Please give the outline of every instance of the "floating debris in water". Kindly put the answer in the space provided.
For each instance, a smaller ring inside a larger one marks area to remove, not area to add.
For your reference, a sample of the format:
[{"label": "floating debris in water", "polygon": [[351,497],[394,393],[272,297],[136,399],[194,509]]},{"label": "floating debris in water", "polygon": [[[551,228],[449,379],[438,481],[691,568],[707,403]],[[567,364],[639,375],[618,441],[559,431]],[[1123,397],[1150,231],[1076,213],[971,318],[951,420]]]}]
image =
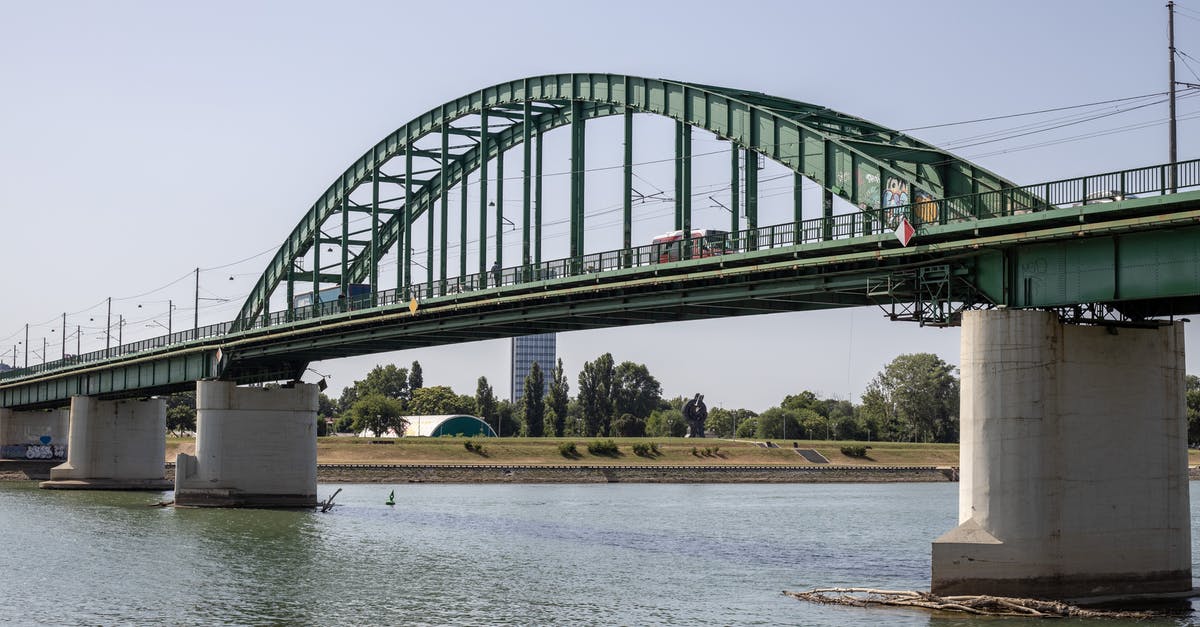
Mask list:
[{"label": "floating debris in water", "polygon": [[1112,618],[1141,619],[1162,616],[1162,612],[1089,609],[1056,601],[983,595],[968,595],[940,596],[921,591],[898,591],[863,588],[817,588],[804,592],[782,591],[785,595],[801,600],[817,603],[860,607],[883,606],[914,608],[989,616],[1017,616],[1041,618]]}]

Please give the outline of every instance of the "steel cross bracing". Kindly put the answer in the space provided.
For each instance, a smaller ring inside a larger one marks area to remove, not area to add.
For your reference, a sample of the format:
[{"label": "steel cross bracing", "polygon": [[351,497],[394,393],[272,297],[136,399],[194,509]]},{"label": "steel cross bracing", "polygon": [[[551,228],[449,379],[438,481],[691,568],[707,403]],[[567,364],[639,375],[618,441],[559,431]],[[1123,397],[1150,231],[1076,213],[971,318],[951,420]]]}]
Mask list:
[{"label": "steel cross bracing", "polygon": [[[634,111],[673,117],[679,123],[680,151],[676,187],[690,187],[690,127],[711,131],[743,149],[747,160],[761,153],[817,183],[827,191],[821,215],[831,216],[834,193],[869,212],[915,199],[929,200],[1015,186],[979,167],[901,133],[823,107],[746,91],[673,81],[607,74],[559,74],[522,79],[492,86],[432,109],[379,142],[336,180],[295,227],[259,279],[233,323],[234,330],[252,327],[267,315],[271,295],[279,285],[311,280],[313,294],[324,284],[333,284],[346,293],[350,284],[365,280],[378,291],[378,267],[386,250],[398,245],[403,251],[397,288],[411,296],[412,223],[438,203],[444,228],[447,213],[445,194],[472,171],[480,171],[478,280],[487,282],[488,164],[506,150],[542,134],[566,123],[572,125],[571,248],[577,267],[584,250],[583,177],[584,120],[595,116],[626,114],[627,145],[632,140],[627,117]],[[345,226],[349,197],[363,185],[371,185],[371,244],[350,241]],[[340,263],[321,265],[319,244],[336,240],[321,233],[327,221],[337,213],[343,214]],[[747,168],[746,226],[756,228],[754,168]],[[537,263],[540,239],[523,228],[523,264]],[[678,193],[677,227],[690,226],[690,194]],[[416,148],[416,142],[435,134],[442,136],[441,151]],[[312,249],[316,269],[297,272],[294,262]],[[429,219],[427,276],[433,277],[433,219]],[[446,150],[447,136],[473,139],[464,150]],[[400,155],[405,164],[404,174],[383,174],[383,168]],[[431,160],[436,167],[414,172],[413,158]],[[381,197],[380,185],[400,185],[400,193]],[[524,150],[526,187],[531,174],[530,150]],[[503,224],[503,204],[497,202],[494,222]],[[472,129],[454,125],[466,117],[476,122]],[[448,278],[445,262],[438,266],[440,280]],[[626,198],[632,195],[630,177],[626,177]],[[440,251],[446,251],[446,233],[443,227]],[[464,262],[457,273],[461,279],[467,274]],[[626,210],[626,234],[632,215]],[[430,178],[413,178],[420,173],[431,174]],[[801,219],[798,195],[796,221]],[[539,165],[541,141],[536,142]]]}]

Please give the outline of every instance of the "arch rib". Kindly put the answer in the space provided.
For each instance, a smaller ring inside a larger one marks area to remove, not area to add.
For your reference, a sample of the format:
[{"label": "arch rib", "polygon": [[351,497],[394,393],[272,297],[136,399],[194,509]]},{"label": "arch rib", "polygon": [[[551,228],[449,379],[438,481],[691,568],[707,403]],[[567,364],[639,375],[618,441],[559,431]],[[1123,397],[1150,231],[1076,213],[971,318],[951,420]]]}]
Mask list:
[{"label": "arch rib", "polygon": [[[253,326],[280,282],[292,274],[295,261],[305,256],[320,238],[319,229],[330,216],[342,210],[347,197],[363,183],[369,181],[388,160],[407,151],[410,145],[462,117],[529,103],[547,103],[556,107],[534,117],[538,137],[569,119],[570,102],[588,103],[586,118],[632,111],[657,114],[709,131],[746,150],[763,154],[866,210],[928,198],[932,199],[1016,186],[982,168],[897,131],[823,107],[748,91],[683,82],[610,74],[555,74],[515,80],[487,87],[429,110],[385,137],[343,172],[307,211],[272,258],[231,325],[234,332]],[[408,197],[406,210],[392,212],[372,234],[379,250],[389,250],[405,221],[408,225],[427,211],[440,194],[482,163],[477,147],[455,158],[449,180],[443,185],[441,172]],[[520,120],[487,141],[487,159],[524,140]],[[343,288],[363,275],[365,261],[360,253],[351,264],[343,260],[339,281]],[[323,282],[320,266],[311,273],[315,285]]]}]

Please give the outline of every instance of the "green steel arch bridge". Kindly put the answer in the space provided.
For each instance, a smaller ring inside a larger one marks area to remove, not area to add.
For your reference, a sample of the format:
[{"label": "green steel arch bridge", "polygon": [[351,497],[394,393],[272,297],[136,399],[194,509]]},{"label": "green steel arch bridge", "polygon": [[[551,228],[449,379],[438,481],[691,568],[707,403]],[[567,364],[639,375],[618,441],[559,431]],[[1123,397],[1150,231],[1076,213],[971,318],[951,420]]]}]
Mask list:
[{"label": "green steel arch bridge", "polygon": [[[1066,320],[1155,325],[1155,319],[1200,312],[1200,160],[1021,186],[903,133],[820,106],[742,90],[612,74],[555,74],[499,83],[436,107],[389,134],[341,173],[287,234],[233,320],[0,373],[0,407],[27,409],[68,405],[71,396],[136,397],[185,389],[197,380],[213,378],[245,383],[298,379],[314,360],[535,333],[877,304],[893,319],[940,326],[956,324],[962,311],[974,308],[1052,308]],[[728,231],[708,229],[698,236],[645,245],[633,241],[633,115],[652,114],[675,121],[674,229],[692,234],[692,130],[699,128],[729,142],[732,212]],[[585,246],[589,228],[585,203],[587,121],[608,116],[623,117],[623,243],[619,249],[598,251]],[[548,216],[542,203],[543,136],[560,129],[571,136],[568,216]],[[758,156],[763,155],[793,172],[793,219],[781,224],[759,225]],[[505,259],[503,239],[512,217],[503,213],[504,153],[521,150],[520,259]],[[567,220],[570,242],[567,258],[543,259],[543,225],[548,217]],[[821,206],[805,208],[800,188],[806,178],[822,188]],[[396,264],[395,284],[381,284],[380,266]],[[857,210],[834,214],[835,195]],[[477,176],[477,202],[468,197],[467,178]],[[424,243],[424,262],[412,258],[416,243]],[[449,195],[459,190],[460,206],[450,208]],[[468,234],[469,212],[479,230]],[[367,216],[367,228],[350,227]],[[418,281],[413,265],[426,269]]]}]

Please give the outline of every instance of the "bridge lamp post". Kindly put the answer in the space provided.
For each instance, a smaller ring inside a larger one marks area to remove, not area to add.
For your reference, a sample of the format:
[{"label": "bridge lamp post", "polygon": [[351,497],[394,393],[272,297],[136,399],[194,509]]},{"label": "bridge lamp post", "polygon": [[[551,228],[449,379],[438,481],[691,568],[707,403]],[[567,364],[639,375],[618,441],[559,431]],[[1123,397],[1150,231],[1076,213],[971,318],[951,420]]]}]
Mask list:
[{"label": "bridge lamp post", "polygon": [[[168,331],[168,335],[172,334],[172,324],[173,310],[176,308],[173,304],[173,300],[168,300],[168,322],[166,326],[155,320],[151,320],[152,324],[144,325],[148,327],[157,326],[164,328]],[[143,304],[138,304],[137,308],[143,308]]]}]

